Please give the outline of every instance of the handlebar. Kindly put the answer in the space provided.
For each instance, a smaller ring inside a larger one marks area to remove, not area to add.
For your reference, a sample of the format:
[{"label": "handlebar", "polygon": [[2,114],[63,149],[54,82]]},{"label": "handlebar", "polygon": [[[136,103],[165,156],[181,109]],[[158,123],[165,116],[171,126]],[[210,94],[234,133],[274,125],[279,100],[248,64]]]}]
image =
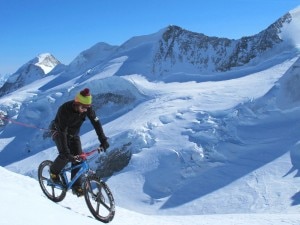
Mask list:
[{"label": "handlebar", "polygon": [[100,152],[104,151],[104,148],[100,147],[96,148],[98,149],[94,149],[88,152],[84,152],[81,154],[77,156],[80,158],[80,161],[88,159],[87,158],[87,157],[92,155],[96,152],[100,153]]}]

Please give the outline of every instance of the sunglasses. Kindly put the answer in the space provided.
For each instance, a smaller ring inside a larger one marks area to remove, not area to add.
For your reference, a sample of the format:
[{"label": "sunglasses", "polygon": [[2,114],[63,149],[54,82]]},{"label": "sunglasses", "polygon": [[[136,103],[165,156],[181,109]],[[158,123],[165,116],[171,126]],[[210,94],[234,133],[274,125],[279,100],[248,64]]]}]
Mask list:
[{"label": "sunglasses", "polygon": [[79,106],[78,107],[82,109],[86,109],[86,111],[89,107],[90,109],[90,106],[86,106],[79,104]]}]

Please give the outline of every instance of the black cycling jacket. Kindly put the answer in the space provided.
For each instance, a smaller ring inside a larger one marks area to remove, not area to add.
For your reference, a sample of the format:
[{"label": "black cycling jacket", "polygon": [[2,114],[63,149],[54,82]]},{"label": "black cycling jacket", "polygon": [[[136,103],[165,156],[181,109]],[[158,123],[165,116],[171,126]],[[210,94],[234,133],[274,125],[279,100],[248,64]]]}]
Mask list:
[{"label": "black cycling jacket", "polygon": [[103,143],[107,138],[104,133],[103,130],[102,126],[95,112],[92,108],[93,107],[89,107],[86,112],[80,114],[79,112],[75,111],[75,106],[74,108],[75,101],[73,100],[65,103],[60,106],[58,110],[52,126],[52,130],[56,130],[63,133],[65,138],[65,143],[67,143],[67,137],[70,136],[75,136],[79,135],[81,125],[82,125],[86,118],[87,117],[88,117],[92,124],[95,130],[97,135],[100,142]]}]

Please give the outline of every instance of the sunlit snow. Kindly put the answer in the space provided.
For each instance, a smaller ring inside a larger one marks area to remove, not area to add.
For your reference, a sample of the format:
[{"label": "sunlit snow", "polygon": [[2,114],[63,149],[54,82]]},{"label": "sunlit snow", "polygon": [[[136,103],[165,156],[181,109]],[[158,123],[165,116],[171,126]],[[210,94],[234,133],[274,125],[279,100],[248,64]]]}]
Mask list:
[{"label": "sunlit snow", "polygon": [[[87,207],[83,198],[77,198],[70,191],[61,203],[53,203],[44,196],[37,181],[37,168],[42,161],[48,159],[53,160],[57,155],[57,151],[50,139],[43,139],[43,133],[61,103],[73,98],[78,91],[87,86],[91,89],[95,102],[101,101],[101,95],[109,92],[118,93],[119,105],[110,103],[96,110],[104,124],[104,129],[109,139],[111,146],[106,154],[116,151],[123,145],[128,145],[133,154],[129,163],[125,168],[117,172],[106,181],[113,193],[116,203],[116,216],[110,224],[135,225],[183,225],[187,224],[216,225],[251,225],[255,224],[272,225],[300,225],[300,196],[299,192],[300,144],[299,140],[300,122],[300,91],[299,87],[300,59],[292,53],[282,53],[286,56],[274,55],[271,60],[261,60],[254,68],[250,65],[225,73],[219,81],[200,82],[201,78],[185,82],[150,82],[142,74],[130,74],[120,77],[114,75],[128,58],[124,56],[105,64],[103,70],[93,73],[88,72],[72,78],[61,78],[57,75],[51,75],[0,98],[1,110],[6,110],[11,117],[7,120],[5,129],[1,129],[0,149],[1,201],[0,224],[46,224],[62,223],[79,224],[100,224],[92,216]],[[95,133],[88,124],[82,128],[82,147],[87,150],[97,147],[99,143]],[[22,124],[13,123],[20,120]]]}]

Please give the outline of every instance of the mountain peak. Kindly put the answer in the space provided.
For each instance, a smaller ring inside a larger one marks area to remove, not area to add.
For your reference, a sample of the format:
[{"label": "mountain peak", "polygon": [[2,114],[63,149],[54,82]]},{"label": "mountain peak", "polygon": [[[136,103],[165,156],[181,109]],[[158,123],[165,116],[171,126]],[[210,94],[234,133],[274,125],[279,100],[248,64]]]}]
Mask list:
[{"label": "mountain peak", "polygon": [[53,70],[57,65],[61,64],[56,58],[49,53],[42,53],[44,54],[40,54],[36,57],[29,61],[20,68],[6,80],[6,82],[0,89],[0,96],[2,96],[24,86],[44,77],[46,73],[47,74]]},{"label": "mountain peak", "polygon": [[295,8],[288,12],[292,15],[295,16],[297,15],[300,16],[300,6],[299,6]]},{"label": "mountain peak", "polygon": [[49,73],[53,68],[59,64],[61,64],[54,56],[49,53],[41,53],[43,54],[39,54],[31,63],[32,63],[37,66],[38,66],[43,70],[45,74]]},{"label": "mountain peak", "polygon": [[287,18],[283,26],[281,37],[286,40],[290,41],[292,44],[293,45],[299,48],[300,44],[300,34],[299,36],[300,30],[300,6],[292,10],[283,17],[286,18]]}]

